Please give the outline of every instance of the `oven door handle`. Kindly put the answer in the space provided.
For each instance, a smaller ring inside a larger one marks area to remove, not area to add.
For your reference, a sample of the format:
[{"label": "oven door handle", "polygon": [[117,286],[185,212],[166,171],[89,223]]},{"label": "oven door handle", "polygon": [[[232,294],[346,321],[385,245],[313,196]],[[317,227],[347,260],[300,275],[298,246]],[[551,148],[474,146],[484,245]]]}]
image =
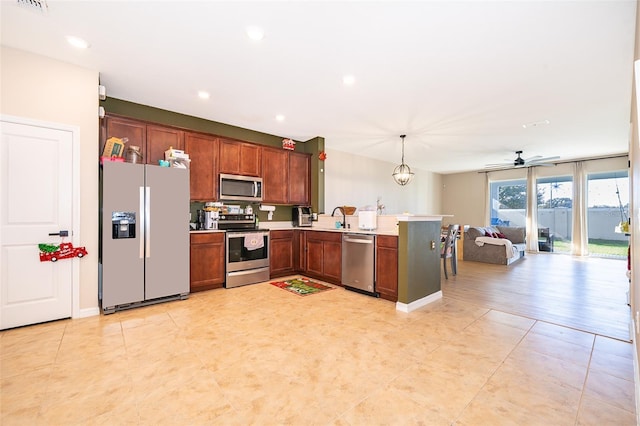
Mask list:
[{"label": "oven door handle", "polygon": [[233,232],[231,233],[227,232],[227,237],[230,238],[237,238],[250,236],[261,237],[268,237],[270,233],[266,232],[259,232],[243,233],[239,233]]}]

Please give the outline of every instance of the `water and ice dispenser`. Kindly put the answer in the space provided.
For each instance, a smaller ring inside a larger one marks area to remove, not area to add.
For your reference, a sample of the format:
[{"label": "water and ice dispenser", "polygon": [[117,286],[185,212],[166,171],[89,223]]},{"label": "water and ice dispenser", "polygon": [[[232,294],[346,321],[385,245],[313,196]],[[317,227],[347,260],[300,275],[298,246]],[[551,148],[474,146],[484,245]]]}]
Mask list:
[{"label": "water and ice dispenser", "polygon": [[136,212],[112,212],[112,238],[115,239],[136,238]]}]

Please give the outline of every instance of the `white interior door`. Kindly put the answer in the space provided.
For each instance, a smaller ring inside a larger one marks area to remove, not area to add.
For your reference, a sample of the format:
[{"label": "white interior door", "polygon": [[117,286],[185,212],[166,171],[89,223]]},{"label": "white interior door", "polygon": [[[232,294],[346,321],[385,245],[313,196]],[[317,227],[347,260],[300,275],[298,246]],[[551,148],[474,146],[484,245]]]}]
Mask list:
[{"label": "white interior door", "polygon": [[63,230],[69,230],[69,236],[65,241],[71,242],[73,223],[73,132],[40,126],[1,121],[0,164],[0,329],[8,328],[71,317],[73,306],[73,263],[79,259],[65,259],[54,262],[40,262],[38,243],[58,244],[62,241],[60,236],[48,236]]}]

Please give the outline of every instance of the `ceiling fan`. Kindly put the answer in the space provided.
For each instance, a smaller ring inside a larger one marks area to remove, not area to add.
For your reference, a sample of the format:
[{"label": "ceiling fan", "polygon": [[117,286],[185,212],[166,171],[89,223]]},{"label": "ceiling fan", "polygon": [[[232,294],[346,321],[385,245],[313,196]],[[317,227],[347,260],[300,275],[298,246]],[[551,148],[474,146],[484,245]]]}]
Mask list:
[{"label": "ceiling fan", "polygon": [[516,156],[515,160],[508,162],[504,163],[490,164],[485,165],[485,168],[504,168],[511,167],[516,168],[538,166],[553,166],[552,161],[560,158],[559,156],[543,157],[539,155],[528,158],[522,158],[521,154],[524,152],[520,150],[515,152]]}]

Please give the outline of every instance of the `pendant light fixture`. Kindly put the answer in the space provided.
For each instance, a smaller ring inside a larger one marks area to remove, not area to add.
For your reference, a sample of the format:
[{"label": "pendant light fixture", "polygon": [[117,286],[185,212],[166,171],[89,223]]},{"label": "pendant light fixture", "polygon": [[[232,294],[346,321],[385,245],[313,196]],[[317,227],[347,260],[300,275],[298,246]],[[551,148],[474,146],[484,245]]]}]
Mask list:
[{"label": "pendant light fixture", "polygon": [[404,163],[404,139],[407,135],[399,135],[402,140],[402,160],[401,164],[395,167],[394,171],[392,175],[396,183],[403,186],[410,182],[414,175],[409,166]]}]

